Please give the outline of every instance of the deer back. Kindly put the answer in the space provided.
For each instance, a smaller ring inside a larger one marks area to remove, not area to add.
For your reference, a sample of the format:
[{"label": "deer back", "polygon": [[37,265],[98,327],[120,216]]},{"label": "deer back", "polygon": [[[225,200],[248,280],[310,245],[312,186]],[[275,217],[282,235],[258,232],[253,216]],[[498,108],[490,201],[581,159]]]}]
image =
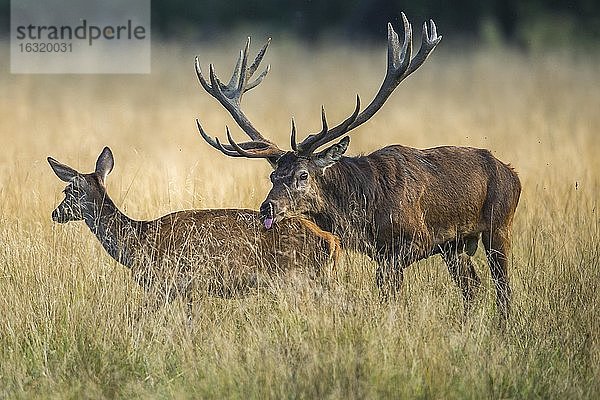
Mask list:
[{"label": "deer back", "polygon": [[256,211],[237,209],[215,209],[211,210],[191,210],[172,213],[149,223],[148,228],[141,239],[133,271],[137,280],[145,286],[174,286],[180,293],[190,290],[192,286],[215,295],[230,297],[246,294],[263,280],[285,275],[292,270],[303,270],[312,275],[318,275],[327,270],[330,262],[336,262],[339,249],[339,240],[333,235],[322,231],[315,225],[305,220],[290,218],[272,230],[265,230]]}]

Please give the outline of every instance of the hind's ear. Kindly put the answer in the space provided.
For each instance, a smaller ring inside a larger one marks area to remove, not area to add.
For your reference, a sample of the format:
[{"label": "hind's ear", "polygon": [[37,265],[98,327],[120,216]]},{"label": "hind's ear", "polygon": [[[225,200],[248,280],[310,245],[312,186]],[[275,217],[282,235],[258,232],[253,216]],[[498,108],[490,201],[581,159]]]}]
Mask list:
[{"label": "hind's ear", "polygon": [[96,165],[95,172],[104,183],[107,176],[112,170],[114,166],[114,158],[112,152],[109,147],[105,147],[99,156],[97,160]]},{"label": "hind's ear", "polygon": [[337,143],[322,151],[316,154],[314,160],[317,166],[324,168],[329,167],[340,159],[347,149],[350,141],[350,137],[346,136]]},{"label": "hind's ear", "polygon": [[67,182],[71,181],[75,176],[80,175],[77,171],[70,167],[66,165],[59,162],[52,157],[48,157],[47,160],[51,167],[55,173],[62,181]]}]

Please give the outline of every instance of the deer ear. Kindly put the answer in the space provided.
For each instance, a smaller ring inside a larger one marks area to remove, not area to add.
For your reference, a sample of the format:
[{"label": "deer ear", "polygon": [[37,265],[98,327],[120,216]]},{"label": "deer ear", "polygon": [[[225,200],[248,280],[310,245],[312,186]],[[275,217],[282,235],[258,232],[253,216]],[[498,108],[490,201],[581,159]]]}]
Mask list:
[{"label": "deer ear", "polygon": [[330,166],[341,159],[342,155],[344,154],[348,147],[350,139],[347,135],[346,137],[342,138],[339,142],[320,152],[315,155],[314,161],[316,165],[322,168],[325,168]]},{"label": "deer ear", "polygon": [[112,152],[109,147],[105,147],[99,156],[96,163],[95,172],[101,179],[104,182],[107,176],[112,170],[114,166],[114,158]]},{"label": "deer ear", "polygon": [[66,165],[59,162],[52,157],[48,157],[47,160],[51,167],[55,173],[62,181],[67,182],[71,181],[75,176],[80,175],[77,171],[70,167]]}]

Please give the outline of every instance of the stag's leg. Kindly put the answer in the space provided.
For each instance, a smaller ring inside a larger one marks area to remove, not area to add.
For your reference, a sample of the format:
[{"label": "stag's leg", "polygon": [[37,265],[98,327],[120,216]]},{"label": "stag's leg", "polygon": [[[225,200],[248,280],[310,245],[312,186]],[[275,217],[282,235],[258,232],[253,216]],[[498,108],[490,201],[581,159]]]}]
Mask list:
[{"label": "stag's leg", "polygon": [[482,238],[486,253],[491,273],[492,278],[495,284],[497,297],[496,302],[501,318],[501,324],[504,325],[510,313],[511,291],[509,283],[508,270],[508,260],[510,252],[510,228],[497,228],[490,231],[484,232]]},{"label": "stag's leg", "polygon": [[376,274],[376,282],[379,289],[382,301],[395,300],[400,296],[403,279],[403,270],[404,266],[400,261],[398,257],[387,257],[381,256],[376,259],[378,263]]},{"label": "stag's leg", "polygon": [[175,296],[180,295],[184,301],[185,305],[186,324],[190,327],[192,322],[193,312],[193,294],[195,291],[195,283],[191,276],[183,273],[178,276],[175,286],[171,288],[171,291],[175,292]]},{"label": "stag's leg", "polygon": [[452,278],[462,291],[465,316],[470,311],[476,292],[480,285],[480,281],[473,264],[471,258],[468,254],[462,252],[462,248],[458,248],[454,242],[445,246],[442,251],[442,257],[447,265],[449,271]]},{"label": "stag's leg", "polygon": [[186,325],[189,329],[193,328],[193,297],[190,290],[185,294],[184,299],[185,299],[186,315]]}]

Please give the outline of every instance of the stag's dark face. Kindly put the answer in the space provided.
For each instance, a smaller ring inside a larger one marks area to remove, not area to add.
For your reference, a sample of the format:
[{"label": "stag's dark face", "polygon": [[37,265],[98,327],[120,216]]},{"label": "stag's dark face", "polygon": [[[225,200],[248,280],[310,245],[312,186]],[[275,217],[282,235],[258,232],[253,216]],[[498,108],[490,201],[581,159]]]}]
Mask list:
[{"label": "stag's dark face", "polygon": [[348,145],[349,139],[345,138],[338,143],[319,153],[305,157],[292,152],[286,153],[277,160],[274,171],[269,175],[272,183],[272,188],[260,208],[260,213],[266,228],[270,229],[273,224],[286,217],[299,216],[308,216],[309,213],[318,211],[322,203],[322,178],[328,168],[340,160]]},{"label": "stag's dark face", "polygon": [[318,187],[316,183],[317,176],[320,172],[310,159],[299,157],[293,153],[289,152],[282,156],[277,163],[275,170],[271,173],[270,178],[272,184],[272,188],[260,208],[260,212],[267,230],[275,223],[285,217],[303,215],[309,211],[309,205],[313,203],[318,194]]}]

